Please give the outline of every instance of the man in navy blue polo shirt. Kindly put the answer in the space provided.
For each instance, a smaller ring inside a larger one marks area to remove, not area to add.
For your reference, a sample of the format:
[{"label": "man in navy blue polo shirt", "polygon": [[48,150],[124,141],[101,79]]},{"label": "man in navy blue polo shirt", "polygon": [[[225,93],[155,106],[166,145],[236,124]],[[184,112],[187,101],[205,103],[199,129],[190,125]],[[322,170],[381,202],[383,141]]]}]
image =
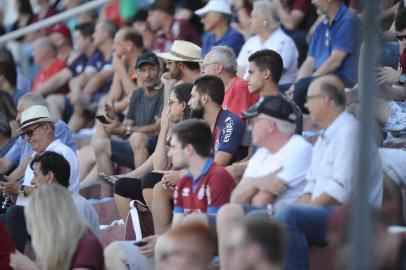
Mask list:
[{"label": "man in navy blue polo shirt", "polygon": [[312,79],[327,74],[334,74],[340,77],[343,81],[346,87],[352,87],[357,81],[357,75],[359,51],[359,44],[358,39],[360,28],[360,22],[357,16],[349,10],[341,0],[319,0],[314,2],[319,11],[326,15],[326,19],[319,24],[314,33],[309,46],[308,55],[301,67],[299,71],[296,83],[291,86],[288,92],[289,96],[293,94],[293,99],[302,110],[307,111],[304,107],[305,99],[308,87]]}]

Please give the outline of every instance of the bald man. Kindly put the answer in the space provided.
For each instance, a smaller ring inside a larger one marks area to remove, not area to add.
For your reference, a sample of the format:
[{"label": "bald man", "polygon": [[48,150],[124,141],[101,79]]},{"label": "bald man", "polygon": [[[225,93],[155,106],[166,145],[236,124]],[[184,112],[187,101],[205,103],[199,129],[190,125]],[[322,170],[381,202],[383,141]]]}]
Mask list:
[{"label": "bald man", "polygon": [[[40,87],[65,67],[65,62],[62,60],[57,58],[58,54],[58,51],[56,47],[53,43],[50,38],[46,37],[41,37],[36,40],[34,44],[34,48],[33,53],[34,62],[39,66],[39,70],[35,76],[33,83],[33,92],[37,92]],[[64,94],[68,93],[69,89],[67,84],[64,84],[55,91],[57,93]]]},{"label": "bald man", "polygon": [[[359,123],[351,113],[345,112],[345,97],[344,86],[341,80],[333,75],[327,75],[314,80],[310,85],[305,105],[309,111],[312,120],[319,124],[323,130],[314,147],[310,168],[306,176],[307,184],[304,190],[304,194],[298,199],[297,204],[278,208],[273,218],[288,227],[288,246],[285,269],[308,269],[308,245],[322,245],[326,244],[327,226],[329,217],[336,207],[347,203],[354,191],[357,171],[355,167],[358,161],[358,152]],[[373,207],[380,207],[382,200],[383,184],[381,164],[376,146],[372,138],[368,138],[370,143],[368,157],[371,163],[368,179],[370,186],[368,190],[369,202]]]}]

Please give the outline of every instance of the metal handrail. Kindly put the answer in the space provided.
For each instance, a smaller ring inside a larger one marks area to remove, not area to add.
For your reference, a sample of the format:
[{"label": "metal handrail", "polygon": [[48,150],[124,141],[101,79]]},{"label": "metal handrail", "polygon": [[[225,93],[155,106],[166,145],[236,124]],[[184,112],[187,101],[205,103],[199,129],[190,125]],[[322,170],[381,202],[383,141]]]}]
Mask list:
[{"label": "metal handrail", "polygon": [[95,0],[90,2],[74,8],[55,15],[24,27],[15,31],[6,34],[0,37],[0,45],[4,44],[10,40],[14,40],[20,37],[31,33],[43,28],[47,27],[65,20],[80,14],[87,11],[95,9],[111,1],[112,0]]}]

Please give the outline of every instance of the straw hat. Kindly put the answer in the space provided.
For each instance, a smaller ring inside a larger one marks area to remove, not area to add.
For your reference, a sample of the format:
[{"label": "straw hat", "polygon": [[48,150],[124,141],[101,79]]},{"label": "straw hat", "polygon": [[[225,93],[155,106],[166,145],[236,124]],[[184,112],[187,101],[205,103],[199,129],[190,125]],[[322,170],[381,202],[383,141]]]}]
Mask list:
[{"label": "straw hat", "polygon": [[18,132],[27,127],[36,123],[47,122],[55,122],[56,119],[52,118],[49,111],[47,107],[39,105],[34,105],[27,109],[22,112],[21,117],[21,126],[18,130]]},{"label": "straw hat", "polygon": [[202,16],[210,12],[217,12],[225,14],[232,15],[231,7],[229,2],[226,0],[210,0],[204,7],[195,11],[195,14],[199,16]]},{"label": "straw hat", "polygon": [[176,40],[173,44],[170,51],[168,52],[160,53],[157,55],[161,58],[172,61],[177,61],[198,62],[202,62],[201,57],[201,48],[195,44],[191,42],[180,40]]}]

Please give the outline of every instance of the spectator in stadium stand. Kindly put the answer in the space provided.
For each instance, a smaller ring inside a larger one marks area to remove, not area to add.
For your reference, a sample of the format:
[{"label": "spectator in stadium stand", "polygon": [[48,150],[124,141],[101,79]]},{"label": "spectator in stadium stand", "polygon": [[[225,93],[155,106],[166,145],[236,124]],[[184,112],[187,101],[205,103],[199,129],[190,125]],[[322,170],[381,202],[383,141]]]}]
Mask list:
[{"label": "spectator in stadium stand", "polygon": [[230,262],[230,265],[226,268],[220,268],[226,270],[243,270],[256,269],[279,270],[285,269],[283,267],[284,256],[286,247],[285,234],[282,227],[275,222],[268,219],[249,219],[245,220],[240,220],[240,222],[229,228],[230,232],[229,237],[226,243],[226,249],[227,251],[225,255]]},{"label": "spectator in stadium stand", "polygon": [[204,26],[206,33],[203,38],[202,57],[206,56],[213,46],[227,46],[233,49],[235,56],[239,54],[241,48],[245,41],[243,35],[229,26],[231,25],[232,15],[231,7],[227,0],[211,0],[202,8],[195,11],[195,15],[196,14],[201,17],[201,20]]},{"label": "spectator in stadium stand", "polygon": [[265,49],[273,50],[280,54],[283,60],[283,71],[280,79],[279,84],[283,89],[287,89],[296,79],[298,68],[298,51],[294,42],[281,28],[280,19],[276,11],[275,6],[271,1],[263,0],[253,2],[253,9],[251,13],[251,31],[254,35],[247,40],[243,46],[237,58],[239,69],[238,74],[247,78],[247,69],[249,65],[248,59],[250,55],[260,50]]},{"label": "spectator in stadium stand", "polygon": [[58,51],[58,58],[64,61],[68,65],[72,63],[76,58],[79,54],[73,50],[72,45],[72,38],[70,30],[64,23],[58,23],[47,29],[47,33],[50,38],[56,47]]},{"label": "spectator in stadium stand", "polygon": [[327,16],[316,28],[311,39],[307,56],[300,68],[295,82],[291,85],[287,94],[291,96],[297,105],[305,112],[308,110],[304,107],[306,96],[310,82],[315,78],[327,74],[334,74],[338,76],[343,80],[345,87],[352,87],[357,83],[358,79],[359,40],[361,23],[357,15],[349,10],[342,0],[331,0],[330,2],[322,1],[313,1],[319,11]]},{"label": "spectator in stadium stand", "polygon": [[[35,41],[34,46],[33,55],[34,61],[39,67],[39,69],[35,76],[33,83],[33,92],[38,92],[41,85],[48,81],[50,79],[66,66],[65,62],[57,57],[58,52],[56,47],[49,37],[40,37]],[[66,83],[58,88],[55,92],[65,94],[69,92],[69,88]]]},{"label": "spectator in stadium stand", "polygon": [[[81,220],[70,194],[65,187],[57,184],[49,184],[39,187],[30,197],[25,211],[25,215],[27,222],[27,228],[32,237],[31,243],[33,247],[36,257],[36,262],[33,261],[21,253],[13,253],[10,257],[10,264],[13,268],[18,270],[37,269],[58,269],[62,270],[75,269],[104,269],[103,249],[99,241]],[[63,211],[61,211],[61,205],[63,205]]]},{"label": "spectator in stadium stand", "polygon": [[175,40],[186,40],[201,46],[201,40],[200,36],[194,28],[185,20],[178,20],[174,18],[174,8],[175,6],[172,0],[157,0],[151,6],[149,10],[149,14],[147,20],[150,26],[152,31],[155,32],[155,37],[152,44],[152,51],[157,52],[164,52],[169,51],[172,45]]},{"label": "spectator in stadium stand", "polygon": [[258,100],[258,95],[249,93],[247,82],[237,75],[237,64],[236,57],[233,50],[231,48],[224,46],[213,46],[204,59],[202,64],[201,73],[204,75],[213,75],[219,77],[223,82],[225,86],[225,94],[222,106],[224,110],[228,110],[236,114],[242,118],[245,118],[241,113],[246,110]]},{"label": "spectator in stadium stand", "polygon": [[1,238],[0,245],[0,269],[5,270],[10,270],[14,269],[10,266],[10,254],[14,252],[15,250],[14,244],[8,232],[6,225],[1,221],[0,222],[0,240]]},{"label": "spectator in stadium stand", "polygon": [[169,96],[170,92],[175,84],[186,83],[192,83],[198,78],[200,74],[201,48],[192,42],[180,40],[175,40],[170,49],[166,52],[158,53],[157,56],[165,60],[168,70],[161,75],[161,81],[164,86],[165,102],[167,101]]}]

